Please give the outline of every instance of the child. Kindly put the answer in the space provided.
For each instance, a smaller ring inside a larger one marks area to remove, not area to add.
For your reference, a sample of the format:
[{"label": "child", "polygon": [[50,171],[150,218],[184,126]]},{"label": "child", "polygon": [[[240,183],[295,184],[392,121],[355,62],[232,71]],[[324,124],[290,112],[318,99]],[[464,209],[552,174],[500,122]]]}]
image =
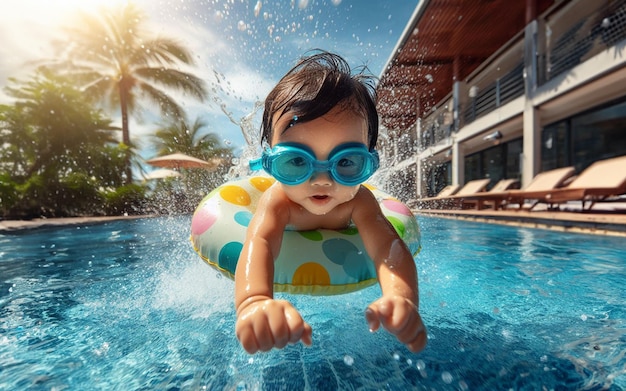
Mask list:
[{"label": "child", "polygon": [[381,325],[414,352],[422,350],[426,343],[426,331],[418,311],[418,290],[416,269],[412,255],[382,213],[375,197],[361,184],[371,176],[378,167],[378,156],[374,150],[378,134],[378,119],[375,89],[372,78],[361,73],[353,76],[349,66],[340,56],[326,52],[319,52],[303,59],[283,77],[266,98],[262,127],[262,141],[270,146],[264,153],[264,158],[251,164],[258,166],[263,160],[263,168],[278,180],[261,197],[255,214],[248,227],[246,239],[238,261],[235,277],[235,304],[237,311],[236,334],[245,350],[250,353],[284,347],[289,343],[312,343],[312,329],[288,301],[273,299],[274,260],[279,253],[285,228],[300,230],[327,229],[342,230],[353,223],[358,229],[368,253],[374,261],[383,296],[370,304],[364,314],[372,332]]}]

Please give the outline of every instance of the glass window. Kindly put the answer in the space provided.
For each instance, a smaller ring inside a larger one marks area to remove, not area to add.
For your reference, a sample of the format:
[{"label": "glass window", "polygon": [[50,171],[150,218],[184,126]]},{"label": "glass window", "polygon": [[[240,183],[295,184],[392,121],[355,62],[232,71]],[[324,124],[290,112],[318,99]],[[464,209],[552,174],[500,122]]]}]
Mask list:
[{"label": "glass window", "polygon": [[487,188],[490,189],[499,181],[506,178],[518,179],[521,177],[520,168],[520,156],[522,152],[522,139],[520,138],[484,150],[465,157],[465,182],[477,179],[490,178],[491,180]]},{"label": "glass window", "polygon": [[483,170],[481,178],[490,178],[491,180],[488,186],[492,186],[505,176],[505,172],[506,162],[503,160],[505,155],[504,153],[505,145],[501,144],[483,151],[482,162]]},{"label": "glass window", "polygon": [[583,170],[595,161],[626,154],[626,101],[575,117],[571,119],[573,162],[578,172]]},{"label": "glass window", "polygon": [[623,101],[616,103],[578,115],[545,127],[542,133],[542,159],[541,166],[543,171],[570,165],[574,165],[578,173],[596,161],[626,154],[626,101]]},{"label": "glass window", "polygon": [[469,155],[465,158],[465,174],[464,172],[466,182],[471,180],[478,179],[482,177],[481,161],[481,152]]},{"label": "glass window", "polygon": [[506,169],[504,174],[504,178],[511,179],[521,179],[521,156],[523,148],[523,144],[521,138],[511,141],[506,144]]},{"label": "glass window", "polygon": [[542,134],[541,155],[542,156],[541,171],[546,171],[569,165],[569,142],[567,121],[562,121],[555,124],[545,127]]}]

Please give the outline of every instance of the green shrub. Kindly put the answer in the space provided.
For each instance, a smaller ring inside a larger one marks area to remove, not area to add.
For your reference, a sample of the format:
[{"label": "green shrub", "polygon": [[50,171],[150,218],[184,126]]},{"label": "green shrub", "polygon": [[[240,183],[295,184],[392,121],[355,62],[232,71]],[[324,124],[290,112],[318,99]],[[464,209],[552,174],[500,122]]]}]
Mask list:
[{"label": "green shrub", "polygon": [[105,205],[105,212],[109,215],[119,215],[126,214],[130,215],[143,214],[145,210],[146,188],[143,186],[136,184],[129,184],[113,189],[104,191]]}]

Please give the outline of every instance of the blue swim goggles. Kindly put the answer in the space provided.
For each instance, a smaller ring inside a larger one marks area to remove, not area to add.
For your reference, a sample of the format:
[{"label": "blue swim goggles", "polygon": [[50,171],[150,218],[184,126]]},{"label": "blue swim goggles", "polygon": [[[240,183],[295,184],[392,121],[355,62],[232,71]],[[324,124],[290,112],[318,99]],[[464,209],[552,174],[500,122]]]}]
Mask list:
[{"label": "blue swim goggles", "polygon": [[255,170],[263,169],[281,183],[288,185],[296,185],[304,183],[316,172],[328,172],[330,177],[339,184],[347,186],[355,186],[362,183],[374,174],[379,166],[379,156],[375,150],[369,151],[364,144],[356,143],[347,143],[337,146],[329,155],[329,159],[325,161],[318,161],[311,149],[301,144],[293,143],[282,143],[264,151],[261,157],[250,161],[250,169]]}]

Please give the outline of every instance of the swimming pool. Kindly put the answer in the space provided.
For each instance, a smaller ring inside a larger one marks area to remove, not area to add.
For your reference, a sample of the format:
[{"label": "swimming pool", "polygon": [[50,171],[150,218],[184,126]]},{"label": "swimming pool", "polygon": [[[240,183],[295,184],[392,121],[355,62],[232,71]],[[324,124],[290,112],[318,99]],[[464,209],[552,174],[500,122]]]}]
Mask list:
[{"label": "swimming pool", "polygon": [[92,390],[185,389],[289,390],[304,389],[426,389],[485,390],[508,389],[626,389],[626,245],[623,238],[593,236],[420,217],[424,249],[416,259],[420,275],[421,311],[430,333],[428,347],[421,354],[412,354],[385,332],[369,333],[363,315],[364,308],[381,293],[376,286],[352,294],[329,297],[288,296],[314,329],[314,345],[308,349],[300,344],[278,351],[250,356],[240,348],[234,335],[233,284],[203,263],[188,243],[190,217],[144,219],[0,233],[0,390],[27,389],[88,389]]}]

